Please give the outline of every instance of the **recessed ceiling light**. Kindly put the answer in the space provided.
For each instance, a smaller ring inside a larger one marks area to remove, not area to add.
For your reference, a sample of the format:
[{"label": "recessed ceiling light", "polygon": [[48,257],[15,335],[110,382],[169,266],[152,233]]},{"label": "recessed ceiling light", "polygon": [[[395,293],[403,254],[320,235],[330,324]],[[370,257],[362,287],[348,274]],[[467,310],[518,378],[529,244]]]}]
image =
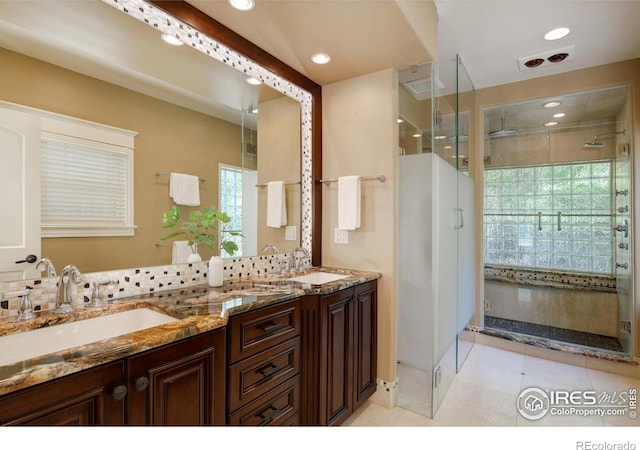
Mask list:
[{"label": "recessed ceiling light", "polygon": [[544,124],[544,126],[549,127],[555,126],[559,124],[559,122],[555,121],[549,121]]},{"label": "recessed ceiling light", "polygon": [[543,107],[548,108],[553,108],[558,106],[561,105],[561,102],[557,101],[549,101],[543,105]]},{"label": "recessed ceiling light", "polygon": [[327,64],[331,60],[330,56],[324,53],[315,53],[311,58],[312,61],[317,64]]},{"label": "recessed ceiling light", "polygon": [[184,43],[177,38],[171,35],[164,33],[160,36],[163,40],[163,41],[171,45],[178,46],[184,45],[182,44]]},{"label": "recessed ceiling light", "polygon": [[228,3],[234,8],[241,11],[248,11],[254,8],[255,4],[255,0],[228,0]]},{"label": "recessed ceiling light", "polygon": [[246,82],[252,85],[258,85],[262,84],[261,81],[256,78],[252,77],[250,77],[246,79]]},{"label": "recessed ceiling light", "polygon": [[252,110],[251,108],[251,113],[256,114],[259,112],[258,108],[253,108]]},{"label": "recessed ceiling light", "polygon": [[449,145],[446,146],[444,146],[444,149],[450,149],[453,147]]},{"label": "recessed ceiling light", "polygon": [[404,120],[402,118],[398,118],[397,121],[397,123],[404,123]]},{"label": "recessed ceiling light", "polygon": [[415,133],[417,134],[413,134],[412,137],[417,138],[421,137],[421,134],[419,133]]},{"label": "recessed ceiling light", "polygon": [[445,135],[438,135],[433,137],[435,138],[433,139],[440,140],[445,139],[448,137]]},{"label": "recessed ceiling light", "polygon": [[554,118],[561,118],[565,116],[567,114],[563,113],[558,113],[553,115]]},{"label": "recessed ceiling light", "polygon": [[556,40],[561,38],[564,37],[569,34],[570,30],[571,29],[564,27],[560,27],[562,28],[557,28],[552,30],[545,34],[544,38],[546,39],[544,40]]}]

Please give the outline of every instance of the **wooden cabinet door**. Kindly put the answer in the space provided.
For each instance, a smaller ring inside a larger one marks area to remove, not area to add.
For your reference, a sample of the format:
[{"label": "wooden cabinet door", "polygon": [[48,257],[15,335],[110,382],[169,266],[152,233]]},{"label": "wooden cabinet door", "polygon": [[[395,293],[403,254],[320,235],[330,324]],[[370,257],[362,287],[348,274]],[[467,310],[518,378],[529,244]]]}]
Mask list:
[{"label": "wooden cabinet door", "polygon": [[225,329],[220,329],[132,357],[128,361],[129,382],[128,421],[129,425],[177,425],[188,426],[224,424],[225,416]]},{"label": "wooden cabinet door", "polygon": [[354,361],[353,396],[353,410],[358,409],[361,404],[375,392],[377,380],[377,295],[376,282],[371,282],[355,288],[355,296],[354,331],[353,335],[354,339],[353,352]]},{"label": "wooden cabinet door", "polygon": [[353,289],[346,289],[329,295],[321,297],[320,316],[320,374],[319,378],[320,404],[319,425],[337,425],[343,422],[353,411],[352,398],[350,386],[353,371],[352,356],[353,310]]},{"label": "wooden cabinet door", "polygon": [[125,403],[124,399],[114,395],[114,389],[119,388],[119,394],[124,395],[124,363],[118,361],[36,386],[0,397],[0,425],[51,425],[55,426],[66,425],[124,425],[124,413]]}]

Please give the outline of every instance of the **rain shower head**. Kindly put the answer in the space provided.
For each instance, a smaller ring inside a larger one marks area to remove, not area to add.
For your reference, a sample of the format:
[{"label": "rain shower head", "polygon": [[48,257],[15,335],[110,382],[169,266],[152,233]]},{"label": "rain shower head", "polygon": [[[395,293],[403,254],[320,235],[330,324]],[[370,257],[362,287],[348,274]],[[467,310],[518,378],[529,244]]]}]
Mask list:
[{"label": "rain shower head", "polygon": [[583,147],[586,148],[592,149],[597,148],[603,148],[604,146],[605,145],[597,141],[597,137],[594,137],[591,141],[584,144]]},{"label": "rain shower head", "polygon": [[504,114],[501,118],[501,129],[499,130],[495,130],[488,133],[489,138],[490,137],[499,137],[508,136],[516,134],[517,130],[513,129],[505,129],[505,119]]},{"label": "rain shower head", "polygon": [[609,137],[622,134],[623,136],[626,132],[626,130],[621,130],[623,131],[613,132],[604,133],[594,136],[594,137],[591,141],[584,144],[583,147],[586,148],[592,149],[599,148],[603,148],[604,146],[605,145],[597,140],[604,137]]}]

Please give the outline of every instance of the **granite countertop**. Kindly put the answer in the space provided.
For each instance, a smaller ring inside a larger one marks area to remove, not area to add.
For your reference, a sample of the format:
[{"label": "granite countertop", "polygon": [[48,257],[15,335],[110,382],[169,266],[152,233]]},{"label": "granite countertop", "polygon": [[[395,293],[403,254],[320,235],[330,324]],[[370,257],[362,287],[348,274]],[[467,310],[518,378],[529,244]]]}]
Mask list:
[{"label": "granite countertop", "polygon": [[0,348],[3,336],[138,308],[147,308],[170,316],[179,320],[55,353],[42,355],[18,362],[0,366],[0,395],[5,394],[87,369],[225,326],[230,316],[307,295],[323,295],[380,278],[381,274],[374,272],[367,272],[335,268],[323,267],[310,269],[307,273],[320,271],[346,275],[345,278],[320,285],[314,285],[288,280],[300,274],[285,276],[253,277],[226,281],[222,287],[214,288],[205,285],[185,289],[165,291],[136,297],[111,300],[101,309],[80,309],[68,314],[58,314],[47,311],[37,313],[37,318],[23,322],[12,320],[0,320]]}]

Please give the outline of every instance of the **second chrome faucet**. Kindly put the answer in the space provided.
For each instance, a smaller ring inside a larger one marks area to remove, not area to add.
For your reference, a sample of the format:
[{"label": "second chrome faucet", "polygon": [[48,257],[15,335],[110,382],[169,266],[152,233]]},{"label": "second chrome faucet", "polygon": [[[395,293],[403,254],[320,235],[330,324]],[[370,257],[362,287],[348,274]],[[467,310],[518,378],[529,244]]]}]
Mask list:
[{"label": "second chrome faucet", "polygon": [[56,297],[55,311],[59,313],[66,313],[70,312],[74,309],[73,302],[71,283],[78,285],[84,281],[84,279],[81,273],[77,267],[73,265],[67,265],[62,270],[58,284],[57,296]]}]

